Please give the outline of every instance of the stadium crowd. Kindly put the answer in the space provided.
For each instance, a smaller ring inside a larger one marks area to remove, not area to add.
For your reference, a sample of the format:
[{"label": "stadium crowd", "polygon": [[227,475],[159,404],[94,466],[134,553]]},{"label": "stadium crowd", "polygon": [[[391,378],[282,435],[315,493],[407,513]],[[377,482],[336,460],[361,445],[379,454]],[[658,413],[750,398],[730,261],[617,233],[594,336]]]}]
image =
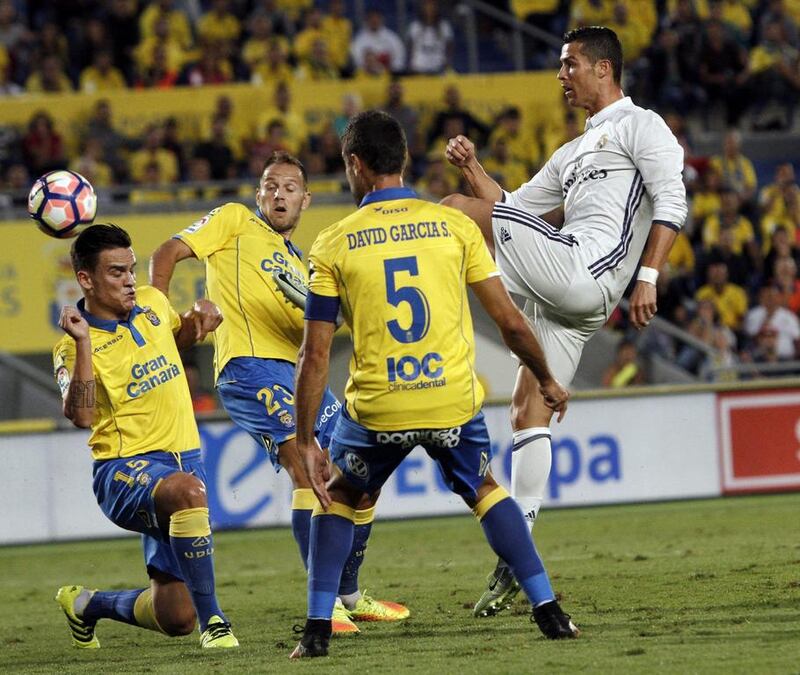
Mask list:
[{"label": "stadium crowd", "polygon": [[[443,160],[447,138],[467,134],[482,148],[485,167],[500,183],[513,188],[526,181],[557,146],[581,133],[583,121],[565,106],[547,114],[547,123],[533,125],[523,108],[511,105],[485,120],[465,106],[457,83],[446,86],[438,112],[424,114],[404,101],[404,76],[452,71],[460,39],[448,14],[450,3],[420,0],[404,32],[387,27],[383,10],[396,3],[368,3],[363,25],[355,25],[352,4],[341,0],[159,0],[77,0],[73,2],[0,0],[0,96],[76,91],[102,94],[76,144],[67,144],[52,113],[43,106],[22,129],[0,127],[0,165],[5,193],[23,194],[34,177],[50,169],[68,167],[85,175],[100,189],[132,183],[131,203],[227,198],[232,192],[209,181],[246,180],[246,198],[267,157],[277,149],[299,155],[312,176],[339,180],[343,169],[338,138],[348,120],[363,107],[356,88],[342,100],[340,113],[312,127],[294,107],[291,85],[297,81],[379,81],[386,92],[381,107],[400,121],[408,137],[411,156],[409,181],[434,199],[462,189],[457,171]],[[753,164],[742,151],[738,128],[791,129],[800,86],[800,0],[509,0],[508,9],[535,26],[554,32],[579,25],[603,24],[615,29],[622,42],[627,66],[625,88],[637,103],[660,111],[686,151],[685,178],[692,214],[659,280],[659,313],[712,348],[682,345],[656,330],[637,342],[640,349],[661,354],[709,380],[738,376],[730,368],[741,362],[757,364],[795,359],[800,338],[800,249],[800,191],[791,162],[778,165],[772,182],[759,186]],[[232,100],[221,94],[198,139],[188,140],[176,118],[167,116],[134,138],[125,134],[114,122],[114,91],[226,83],[247,81],[267,88],[273,100],[253,128],[237,128]],[[706,120],[716,113],[731,127],[715,156],[697,155],[687,118]],[[532,62],[552,66],[554,54],[531,40]],[[610,374],[608,383],[641,381],[641,373],[627,379]],[[625,348],[621,370],[631,360],[630,349]]]}]

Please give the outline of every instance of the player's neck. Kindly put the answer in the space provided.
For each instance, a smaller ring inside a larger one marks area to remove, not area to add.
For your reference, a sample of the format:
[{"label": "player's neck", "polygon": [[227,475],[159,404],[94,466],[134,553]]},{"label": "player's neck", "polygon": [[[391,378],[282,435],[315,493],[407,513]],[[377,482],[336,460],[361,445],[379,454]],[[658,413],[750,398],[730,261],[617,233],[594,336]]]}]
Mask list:
[{"label": "player's neck", "polygon": [[586,110],[589,116],[592,116],[598,113],[610,105],[624,98],[624,94],[620,88],[616,88],[606,92],[600,92],[595,100],[586,106]]},{"label": "player's neck", "polygon": [[99,320],[124,321],[128,319],[130,313],[128,311],[121,315],[113,310],[98,302],[89,297],[85,297],[84,307],[86,312]]},{"label": "player's neck", "polygon": [[401,174],[389,174],[387,175],[378,175],[373,178],[372,183],[372,192],[389,188],[403,187],[403,180]]}]

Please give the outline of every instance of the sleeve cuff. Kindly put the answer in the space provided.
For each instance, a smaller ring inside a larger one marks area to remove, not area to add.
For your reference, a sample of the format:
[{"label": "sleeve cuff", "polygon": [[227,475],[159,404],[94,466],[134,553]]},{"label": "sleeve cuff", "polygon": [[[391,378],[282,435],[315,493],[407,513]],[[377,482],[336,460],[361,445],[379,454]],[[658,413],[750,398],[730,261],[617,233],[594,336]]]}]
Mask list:
[{"label": "sleeve cuff", "polygon": [[664,226],[677,232],[681,232],[682,226],[674,222],[660,219],[654,219],[652,224],[659,224]]},{"label": "sleeve cuff", "polygon": [[305,320],[316,320],[336,323],[337,317],[339,312],[340,302],[338,296],[324,296],[309,292],[307,298],[305,313]]}]

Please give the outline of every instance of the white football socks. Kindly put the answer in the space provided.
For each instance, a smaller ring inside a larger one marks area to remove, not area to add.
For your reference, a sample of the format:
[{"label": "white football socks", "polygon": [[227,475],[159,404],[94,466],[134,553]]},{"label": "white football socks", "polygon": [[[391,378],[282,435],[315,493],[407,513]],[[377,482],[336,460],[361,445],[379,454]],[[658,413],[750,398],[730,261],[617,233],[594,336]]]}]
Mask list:
[{"label": "white football socks", "polygon": [[511,477],[511,494],[520,506],[527,522],[532,526],[544,497],[552,461],[551,448],[551,436],[549,427],[532,427],[513,432],[514,449],[512,454]]}]

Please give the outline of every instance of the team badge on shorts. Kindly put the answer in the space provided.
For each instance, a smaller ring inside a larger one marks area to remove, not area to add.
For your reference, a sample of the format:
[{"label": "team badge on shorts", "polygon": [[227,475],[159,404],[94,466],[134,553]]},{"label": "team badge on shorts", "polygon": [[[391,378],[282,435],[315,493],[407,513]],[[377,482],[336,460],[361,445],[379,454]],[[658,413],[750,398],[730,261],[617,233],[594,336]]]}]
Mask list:
[{"label": "team badge on shorts", "polygon": [[368,478],[369,472],[368,466],[364,460],[356,454],[351,452],[348,452],[345,457],[345,462],[348,469],[353,475],[365,481]]},{"label": "team badge on shorts", "polygon": [[147,472],[143,472],[138,475],[137,479],[136,479],[141,486],[145,487],[152,482],[152,477]]},{"label": "team badge on shorts", "polygon": [[294,421],[292,415],[285,411],[279,414],[279,419],[282,424],[288,428],[294,427]]},{"label": "team badge on shorts", "polygon": [[146,318],[150,321],[153,326],[158,326],[161,322],[159,318],[153,310],[149,306],[143,308],[143,312]]}]

